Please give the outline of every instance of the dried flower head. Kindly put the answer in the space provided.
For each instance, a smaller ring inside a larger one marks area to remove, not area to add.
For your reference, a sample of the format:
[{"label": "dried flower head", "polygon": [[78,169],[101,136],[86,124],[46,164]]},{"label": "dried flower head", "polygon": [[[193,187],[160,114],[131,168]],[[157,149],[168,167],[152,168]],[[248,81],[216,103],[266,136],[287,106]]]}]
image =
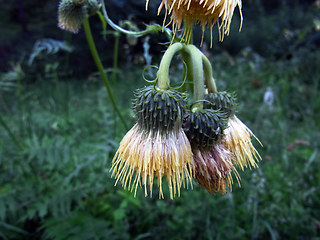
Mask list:
[{"label": "dried flower head", "polygon": [[91,15],[95,13],[100,7],[99,1],[95,0],[63,0],[59,3],[58,16],[58,26],[62,29],[69,31],[73,33],[78,33],[79,29],[80,29],[86,14]]},{"label": "dried flower head", "polygon": [[73,33],[78,33],[79,29],[80,29],[85,15],[85,11],[83,7],[85,1],[83,0],[76,1],[72,0],[64,0],[60,2],[58,12],[58,26],[62,29],[69,31]]},{"label": "dried flower head", "polygon": [[241,18],[241,22],[240,29],[242,24],[242,4],[241,0],[163,0],[159,7],[158,14],[159,14],[164,5],[165,6],[166,12],[166,17],[168,13],[171,14],[171,18],[170,23],[172,22],[172,28],[174,32],[181,28],[183,20],[184,21],[185,27],[184,36],[188,44],[191,38],[191,34],[192,26],[199,23],[201,25],[203,34],[207,25],[210,29],[211,33],[211,43],[212,41],[212,28],[217,22],[219,31],[219,40],[222,41],[225,35],[229,35],[230,26],[235,7],[238,6]]},{"label": "dried flower head", "polygon": [[229,150],[225,148],[223,144],[216,144],[209,150],[201,150],[196,147],[193,147],[194,158],[195,166],[195,178],[199,185],[205,188],[209,192],[213,193],[218,192],[225,194],[228,186],[231,190],[232,188],[233,180],[231,174],[233,171],[239,183],[240,178],[236,170],[233,165],[232,160],[233,155]]},{"label": "dried flower head", "polygon": [[185,115],[183,126],[185,132],[191,144],[195,167],[195,179],[199,185],[205,188],[209,192],[221,192],[222,194],[226,193],[227,185],[230,189],[233,182],[231,172],[234,171],[239,182],[239,177],[233,165],[232,160],[233,154],[221,143],[221,139],[223,136],[223,132],[226,127],[226,119],[224,114],[217,110],[205,109],[204,110],[193,112],[195,113],[189,112]]},{"label": "dried flower head", "polygon": [[143,186],[145,191],[145,196],[148,195],[147,185],[149,185],[149,192],[152,197],[152,191],[154,178],[158,178],[159,194],[159,198],[163,198],[162,182],[162,178],[166,176],[169,188],[171,200],[177,193],[180,197],[180,190],[181,186],[188,187],[188,183],[192,188],[192,178],[194,174],[194,168],[191,147],[189,142],[182,128],[181,128],[184,104],[184,96],[180,93],[174,90],[163,90],[157,89],[153,87],[147,87],[138,91],[135,103],[135,108],[138,121],[130,131],[125,136],[120,143],[119,148],[113,160],[112,169],[113,169],[112,176],[115,176],[116,182],[121,181],[123,187],[133,191],[135,188],[135,196],[138,185]]}]

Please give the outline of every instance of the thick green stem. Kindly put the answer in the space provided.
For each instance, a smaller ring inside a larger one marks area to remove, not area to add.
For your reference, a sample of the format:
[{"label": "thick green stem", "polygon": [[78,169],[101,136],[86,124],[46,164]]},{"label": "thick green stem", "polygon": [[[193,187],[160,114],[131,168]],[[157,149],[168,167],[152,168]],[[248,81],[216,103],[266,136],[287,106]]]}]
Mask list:
[{"label": "thick green stem", "polygon": [[110,83],[109,82],[98,53],[94,42],[89,23],[88,17],[85,17],[83,22],[85,33],[88,43],[89,47],[95,63],[99,71],[107,91],[112,104],[121,121],[126,129],[128,129],[128,127],[125,120],[120,111],[115,100]]},{"label": "thick green stem", "polygon": [[205,90],[204,92],[204,81],[203,64],[202,57],[203,55],[201,51],[193,45],[186,45],[184,49],[189,56],[190,56],[192,63],[193,78],[194,86],[194,92],[193,94],[195,103],[192,108],[192,111],[198,111],[203,109],[203,102],[200,101],[204,99]]},{"label": "thick green stem", "polygon": [[187,86],[192,93],[193,91],[193,73],[192,61],[188,54],[184,51],[181,51],[181,56],[186,65],[186,78],[187,80],[185,86],[185,90],[187,90]]},{"label": "thick green stem", "polygon": [[174,43],[169,47],[163,56],[161,61],[157,75],[158,79],[158,87],[161,89],[166,90],[170,88],[169,70],[171,62],[172,59],[177,52],[183,49],[183,44],[179,43]]},{"label": "thick green stem", "polygon": [[215,81],[212,75],[212,67],[210,62],[206,56],[204,55],[202,55],[203,66],[204,70],[205,83],[207,87],[209,92],[212,93],[218,92],[217,91],[217,89]]},{"label": "thick green stem", "polygon": [[8,133],[11,138],[20,149],[21,150],[25,149],[24,148],[22,143],[20,143],[20,142],[13,133],[9,127],[1,116],[0,114],[0,123],[3,127]]}]

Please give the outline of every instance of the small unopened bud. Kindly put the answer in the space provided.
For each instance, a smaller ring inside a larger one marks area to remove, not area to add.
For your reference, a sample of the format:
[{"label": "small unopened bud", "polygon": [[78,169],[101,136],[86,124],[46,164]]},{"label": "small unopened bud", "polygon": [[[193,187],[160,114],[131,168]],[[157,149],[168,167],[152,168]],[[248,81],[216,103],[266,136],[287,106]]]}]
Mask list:
[{"label": "small unopened bud", "polygon": [[202,110],[194,112],[187,112],[184,117],[183,128],[192,146],[196,146],[200,149],[211,149],[213,145],[214,145],[220,141],[223,135],[223,131],[227,126],[226,118],[225,114],[217,110],[207,109]]}]

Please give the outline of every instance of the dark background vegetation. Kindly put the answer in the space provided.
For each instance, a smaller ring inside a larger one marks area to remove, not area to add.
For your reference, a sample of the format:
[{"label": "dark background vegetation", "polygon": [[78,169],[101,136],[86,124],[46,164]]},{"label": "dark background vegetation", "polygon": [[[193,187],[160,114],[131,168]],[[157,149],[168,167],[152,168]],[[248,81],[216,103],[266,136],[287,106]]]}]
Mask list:
[{"label": "dark background vegetation", "polygon": [[[263,144],[263,148],[255,144],[263,159],[259,164],[260,168],[241,172],[241,188],[235,184],[231,193],[212,195],[197,186],[192,190],[183,190],[181,197],[174,200],[158,200],[156,191],[153,198],[145,198],[140,190],[136,198],[119,186],[114,187],[114,180],[110,178],[109,170],[113,156],[125,131],[116,118],[101,80],[94,65],[82,30],[76,35],[72,35],[57,28],[57,1],[16,0],[1,2],[0,19],[0,193],[0,239],[320,239],[320,130],[320,85],[320,3],[315,1],[281,0],[248,0],[243,2],[244,21],[242,31],[238,34],[239,16],[236,9],[231,28],[231,34],[221,43],[217,41],[217,29],[214,30],[214,48],[202,47],[212,61],[219,90],[236,91],[239,104],[238,117],[250,127]],[[94,15],[90,20],[97,46],[104,64],[110,75],[117,101],[130,126],[134,123],[130,102],[135,88],[146,85],[141,76],[145,63],[143,55],[144,36],[133,46],[128,45],[126,37],[121,34],[118,67],[112,74],[115,35],[109,34],[103,39],[101,23]],[[141,29],[147,24],[155,22],[161,24],[163,16],[155,17],[159,1],[151,0],[149,12],[144,11],[145,2],[117,0],[106,2],[110,17],[116,22],[129,19]],[[66,42],[74,48],[70,54],[60,49],[56,45],[36,56],[32,64],[27,64],[35,42],[42,39],[53,39]],[[158,65],[165,46],[159,44],[167,41],[163,33],[150,35],[149,41],[153,64]],[[265,92],[273,93],[273,101],[264,102]],[[195,45],[200,42],[200,32],[195,37]],[[210,36],[206,34],[206,42],[210,43]]]}]

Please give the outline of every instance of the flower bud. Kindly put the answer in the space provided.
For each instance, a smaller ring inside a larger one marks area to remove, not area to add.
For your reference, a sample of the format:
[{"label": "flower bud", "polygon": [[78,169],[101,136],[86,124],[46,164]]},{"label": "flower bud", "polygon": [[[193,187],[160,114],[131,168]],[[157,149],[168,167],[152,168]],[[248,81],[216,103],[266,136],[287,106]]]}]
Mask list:
[{"label": "flower bud", "polygon": [[179,92],[174,90],[158,90],[152,86],[137,91],[136,94],[135,109],[138,120],[140,126],[147,131],[159,131],[163,134],[174,130],[175,127],[181,125],[185,104],[185,96]]},{"label": "flower bud", "polygon": [[186,134],[192,145],[196,145],[200,149],[206,149],[211,148],[214,144],[219,143],[223,135],[223,131],[227,125],[225,114],[217,110],[207,109],[199,111],[193,113],[189,111],[185,115],[183,124],[183,128]]},{"label": "flower bud", "polygon": [[224,91],[225,92],[219,92],[206,94],[205,97],[204,108],[219,110],[225,113],[227,117],[234,114],[236,105],[236,99],[233,94],[229,93]]}]

